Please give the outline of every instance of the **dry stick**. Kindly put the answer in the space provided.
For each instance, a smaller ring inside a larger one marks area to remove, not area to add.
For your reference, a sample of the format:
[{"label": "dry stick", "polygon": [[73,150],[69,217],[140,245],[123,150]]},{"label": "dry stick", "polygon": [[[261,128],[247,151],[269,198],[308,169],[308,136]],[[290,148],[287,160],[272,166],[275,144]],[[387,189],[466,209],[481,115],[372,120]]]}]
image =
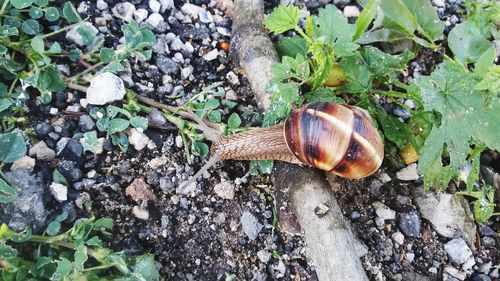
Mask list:
[{"label": "dry stick", "polygon": [[[311,169],[285,163],[278,163],[274,169],[275,190],[279,192],[288,192],[291,207],[304,233],[311,258],[315,266],[319,280],[368,280],[367,276],[357,255],[354,243],[355,239],[349,225],[344,218],[323,173],[318,172]],[[260,108],[266,110],[270,104],[269,94],[265,92],[266,83],[272,78],[271,65],[278,61],[274,47],[262,25],[264,8],[262,0],[235,0],[235,5],[233,22],[232,49],[236,51],[253,91]],[[320,217],[315,214],[314,209],[323,205],[329,206],[330,210]]]}]

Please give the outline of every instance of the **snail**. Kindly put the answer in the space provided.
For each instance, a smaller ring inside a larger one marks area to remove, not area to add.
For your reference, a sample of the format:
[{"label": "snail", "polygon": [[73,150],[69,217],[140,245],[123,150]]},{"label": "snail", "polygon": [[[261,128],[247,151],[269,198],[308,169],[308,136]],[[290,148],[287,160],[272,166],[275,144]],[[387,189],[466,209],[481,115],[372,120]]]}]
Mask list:
[{"label": "snail", "polygon": [[376,172],[382,163],[384,152],[383,142],[377,130],[373,125],[373,121],[367,111],[359,107],[328,102],[317,102],[308,104],[294,110],[284,123],[276,125],[272,127],[256,129],[232,135],[219,137],[213,141],[211,148],[212,157],[202,169],[185,184],[189,184],[195,180],[206,170],[220,160],[278,160],[303,165],[312,166],[349,179],[358,179],[366,177]]}]

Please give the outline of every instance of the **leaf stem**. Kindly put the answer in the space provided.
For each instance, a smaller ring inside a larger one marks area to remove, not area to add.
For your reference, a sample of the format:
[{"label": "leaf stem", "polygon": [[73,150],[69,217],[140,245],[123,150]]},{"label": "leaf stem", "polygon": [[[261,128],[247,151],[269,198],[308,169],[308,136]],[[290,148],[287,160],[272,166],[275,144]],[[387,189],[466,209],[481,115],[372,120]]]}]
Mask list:
[{"label": "leaf stem", "polygon": [[306,35],[302,29],[297,26],[293,29],[306,40],[309,45],[312,45],[313,43],[313,42],[310,37]]},{"label": "leaf stem", "polygon": [[4,12],[9,2],[9,0],[5,0],[1,8],[0,9],[0,16],[3,15]]}]

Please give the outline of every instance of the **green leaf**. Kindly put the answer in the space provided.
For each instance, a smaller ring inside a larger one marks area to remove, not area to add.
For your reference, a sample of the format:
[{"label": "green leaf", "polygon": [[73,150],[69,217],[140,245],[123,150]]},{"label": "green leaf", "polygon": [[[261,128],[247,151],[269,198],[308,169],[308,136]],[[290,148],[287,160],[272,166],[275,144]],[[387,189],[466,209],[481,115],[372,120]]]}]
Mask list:
[{"label": "green leaf", "polygon": [[417,23],[415,17],[404,3],[400,0],[381,0],[380,6],[384,14],[384,26],[393,29],[408,35],[413,35],[417,27]]},{"label": "green leaf", "polygon": [[135,265],[133,266],[134,272],[138,273],[144,280],[160,280],[160,277],[158,269],[156,266],[155,262],[154,257],[153,255],[142,255],[135,258]]},{"label": "green leaf", "polygon": [[48,5],[49,1],[50,0],[34,0],[33,2],[40,7],[46,7]]},{"label": "green leaf", "polygon": [[407,144],[411,143],[412,139],[412,133],[409,125],[400,121],[396,118],[388,115],[384,111],[380,111],[378,115],[377,114],[377,119],[381,125],[385,137],[396,145],[400,150],[404,148]]},{"label": "green leaf", "polygon": [[78,61],[81,57],[81,51],[77,49],[71,49],[68,53],[68,58],[73,61]]},{"label": "green leaf", "polygon": [[285,57],[285,56],[294,58],[299,54],[306,58],[309,47],[305,39],[300,36],[293,36],[291,37],[282,37],[276,45],[276,48],[281,57]]},{"label": "green leaf", "polygon": [[483,79],[475,86],[475,90],[486,90],[488,91],[492,94],[498,93],[500,88],[500,66],[496,65],[495,65],[491,67],[490,67],[487,73],[485,74]]},{"label": "green leaf", "polygon": [[2,98],[4,99],[0,99],[0,112],[1,112],[9,108],[13,103],[13,101],[11,99],[7,98]]},{"label": "green leaf", "polygon": [[474,73],[480,76],[484,75],[488,72],[489,68],[493,66],[496,55],[496,51],[494,47],[491,47],[479,57],[477,62],[475,65],[474,69]]},{"label": "green leaf", "polygon": [[478,61],[479,57],[494,45],[482,36],[479,30],[473,23],[469,22],[465,22],[455,26],[450,32],[448,36],[448,43],[450,48],[454,54],[456,59],[462,64],[467,64]]},{"label": "green leaf", "polygon": [[66,186],[69,186],[69,184],[66,178],[60,173],[58,169],[54,169],[53,174],[53,182],[62,184]]},{"label": "green leaf", "polygon": [[33,0],[10,0],[10,3],[17,9],[23,9],[28,7],[32,5],[33,4]]},{"label": "green leaf", "polygon": [[108,117],[101,117],[96,123],[96,125],[99,131],[103,132],[107,130],[109,126],[109,123],[110,121]]},{"label": "green leaf", "polygon": [[207,156],[209,152],[209,149],[208,145],[202,142],[194,142],[192,148],[193,154],[203,157]]},{"label": "green leaf", "polygon": [[19,33],[17,28],[12,26],[4,25],[2,26],[0,26],[0,38],[3,38],[11,36],[17,36]]},{"label": "green leaf", "polygon": [[97,133],[94,131],[90,131],[92,132],[87,132],[83,134],[83,138],[80,141],[83,147],[84,151],[89,151],[95,153],[97,153],[98,150],[101,146],[99,141],[97,137]]},{"label": "green leaf", "polygon": [[221,118],[222,116],[221,111],[217,110],[212,110],[214,111],[210,111],[207,116],[208,120],[211,120],[209,121],[219,123],[221,122]]},{"label": "green leaf", "polygon": [[273,75],[273,79],[277,81],[285,80],[290,78],[294,78],[300,81],[306,81],[310,74],[310,69],[308,60],[303,56],[299,54],[296,58],[288,57],[283,57],[282,63],[277,63],[272,65],[271,68]]},{"label": "green leaf", "polygon": [[380,0],[369,0],[360,14],[355,23],[356,29],[354,34],[352,38],[353,41],[355,41],[364,33],[375,16],[377,12],[380,2]]},{"label": "green leaf", "polygon": [[38,54],[43,54],[44,52],[44,43],[42,37],[37,35],[38,36],[33,37],[31,41],[31,46],[35,52],[40,53]]},{"label": "green leaf", "polygon": [[403,39],[407,38],[408,36],[398,31],[384,28],[383,28],[365,33],[359,38],[356,42],[360,44],[369,44],[377,42],[394,42]]},{"label": "green leaf", "polygon": [[45,13],[45,17],[48,21],[52,22],[58,20],[60,16],[59,10],[57,8],[53,7],[48,7]]},{"label": "green leaf", "polygon": [[52,236],[54,236],[58,234],[60,230],[61,226],[61,223],[58,221],[53,221],[49,223],[46,230],[47,235]]},{"label": "green leaf", "polygon": [[264,174],[270,174],[272,170],[273,166],[273,160],[261,160],[257,161],[252,161],[250,162],[249,173],[252,175],[258,175],[259,173]]},{"label": "green leaf", "polygon": [[53,91],[55,92],[64,90],[66,86],[60,75],[60,73],[57,69],[55,65],[50,65],[46,67],[40,72],[38,80],[37,87],[38,88],[42,90]]},{"label": "green leaf", "polygon": [[100,51],[100,58],[101,62],[106,63],[108,63],[114,60],[115,58],[114,50],[110,48],[102,48]]},{"label": "green leaf", "polygon": [[108,105],[107,108],[107,117],[112,119],[113,118],[119,113],[130,119],[132,116],[128,111],[121,108],[117,107],[113,105]]},{"label": "green leaf", "polygon": [[15,132],[0,134],[0,162],[7,163],[11,163],[19,159],[25,155],[27,150],[23,135],[16,131]]},{"label": "green leaf", "polygon": [[40,25],[36,20],[32,19],[26,19],[22,24],[21,28],[23,32],[29,35],[34,35],[38,34],[42,31],[42,27]]},{"label": "green leaf", "polygon": [[335,95],[334,91],[330,88],[320,87],[310,92],[309,92],[304,95],[307,103],[317,102],[321,101],[326,102],[332,102],[336,103],[345,104],[345,101],[341,98]]},{"label": "green leaf", "polygon": [[295,29],[297,27],[300,16],[300,10],[298,7],[291,5],[287,6],[279,5],[271,14],[270,13],[264,23],[265,27],[271,32],[276,34],[280,34],[285,32],[291,29]]},{"label": "green leaf", "polygon": [[129,142],[127,137],[125,134],[121,133],[120,133],[112,136],[112,142],[114,145],[118,145],[123,152],[127,152],[129,146]]},{"label": "green leaf", "polygon": [[217,99],[210,99],[206,101],[204,107],[205,110],[212,110],[217,109],[220,105],[220,101]]},{"label": "green leaf", "polygon": [[302,100],[299,94],[299,87],[297,83],[280,83],[272,82],[267,86],[266,90],[271,93],[271,97],[272,103],[269,109],[265,113],[263,121],[263,126],[266,127],[274,125],[288,116],[292,109],[295,103],[297,104],[301,104]]},{"label": "green leaf", "polygon": [[116,134],[114,133],[120,132],[126,130],[129,126],[130,124],[128,120],[120,118],[116,118],[111,120],[110,119],[109,125],[107,131],[109,135]]},{"label": "green leaf", "polygon": [[38,19],[42,17],[43,15],[43,10],[37,7],[33,6],[29,8],[29,16],[33,19]]},{"label": "green leaf", "polygon": [[347,18],[333,5],[328,5],[319,11],[318,16],[313,17],[314,26],[313,33],[315,38],[324,38],[324,42],[332,46],[333,46],[334,55],[342,57],[351,55],[359,46],[353,42],[352,38],[355,32],[355,28],[354,25],[348,23]]},{"label": "green leaf", "polygon": [[7,182],[0,178],[0,203],[6,203],[13,202],[17,197],[17,191],[8,184]]},{"label": "green leaf", "polygon": [[148,126],[148,119],[144,117],[136,116],[133,117],[129,119],[131,125],[136,128],[141,128],[144,130],[146,130]]},{"label": "green leaf", "polygon": [[14,242],[19,243],[25,242],[31,239],[32,235],[32,229],[29,227],[27,227],[24,231],[16,233],[13,233],[9,238],[10,240]]},{"label": "green leaf", "polygon": [[237,113],[232,113],[229,118],[228,121],[228,126],[230,129],[234,129],[238,128],[241,124],[241,119]]},{"label": "green leaf", "polygon": [[97,120],[106,116],[107,112],[103,109],[99,107],[95,107],[90,110],[89,114],[93,119]]},{"label": "green leaf", "polygon": [[[465,163],[471,143],[482,145],[494,150],[500,150],[500,139],[497,134],[500,130],[500,123],[493,121],[500,119],[500,103],[497,96],[492,97],[493,101],[485,105],[481,96],[474,88],[475,84],[474,75],[464,70],[459,66],[448,63],[443,63],[429,76],[422,76],[414,82],[419,87],[424,98],[424,109],[428,111],[435,110],[441,114],[441,123],[433,127],[428,136],[422,149],[418,169],[421,174],[432,173],[439,175],[441,171],[447,177],[456,173],[461,166]],[[450,157],[450,165],[442,167],[441,155],[445,148]],[[428,186],[443,187],[444,181],[435,182],[424,177],[424,183]]]},{"label": "green leaf", "polygon": [[360,93],[370,91],[372,82],[371,73],[367,64],[359,52],[356,52],[355,55],[343,58],[339,61],[339,65],[345,76],[347,81],[346,85],[343,86],[343,88],[346,92],[355,93]]},{"label": "green leaf", "polygon": [[4,258],[13,257],[17,256],[17,250],[14,248],[8,245],[7,245],[5,240],[0,240],[0,258]]},{"label": "green leaf", "polygon": [[407,67],[409,60],[413,59],[415,55],[412,53],[406,50],[400,55],[391,55],[381,51],[375,47],[367,46],[363,49],[362,55],[364,60],[367,64],[368,68],[372,74],[373,78],[378,79],[383,83],[388,80],[393,81],[397,80],[397,76],[403,72]]},{"label": "green leaf", "polygon": [[86,245],[91,246],[101,246],[102,244],[102,243],[101,239],[97,236],[94,236],[92,237],[85,242]]},{"label": "green leaf", "polygon": [[56,262],[57,264],[57,268],[53,275],[52,274],[51,280],[62,280],[66,278],[73,270],[73,266],[72,262],[67,259],[63,257],[61,257],[61,259]]},{"label": "green leaf", "polygon": [[69,21],[71,23],[75,23],[82,20],[80,16],[71,2],[68,1],[64,3],[63,10],[63,17]]},{"label": "green leaf", "polygon": [[427,38],[429,42],[433,42],[439,39],[443,34],[444,29],[445,25],[439,18],[435,9],[428,0],[401,0],[406,6],[413,14],[417,22],[417,30]]},{"label": "green leaf", "polygon": [[62,51],[61,47],[58,42],[54,42],[50,47],[48,51],[45,53],[56,54],[60,54]]},{"label": "green leaf", "polygon": [[75,269],[79,271],[85,270],[84,269],[84,263],[87,261],[88,257],[87,251],[87,247],[83,245],[78,245],[74,254],[74,261]]},{"label": "green leaf", "polygon": [[83,42],[82,40],[83,45],[87,45],[87,46],[92,44],[95,42],[96,36],[94,32],[93,26],[89,25],[82,25],[77,28],[77,32],[82,36]]},{"label": "green leaf", "polygon": [[111,219],[107,218],[100,218],[94,222],[94,229],[102,231],[105,230],[111,230],[113,227],[113,222]]},{"label": "green leaf", "polygon": [[122,64],[118,61],[114,61],[110,63],[101,70],[101,73],[108,72],[114,73],[118,72],[123,71],[124,68]]}]

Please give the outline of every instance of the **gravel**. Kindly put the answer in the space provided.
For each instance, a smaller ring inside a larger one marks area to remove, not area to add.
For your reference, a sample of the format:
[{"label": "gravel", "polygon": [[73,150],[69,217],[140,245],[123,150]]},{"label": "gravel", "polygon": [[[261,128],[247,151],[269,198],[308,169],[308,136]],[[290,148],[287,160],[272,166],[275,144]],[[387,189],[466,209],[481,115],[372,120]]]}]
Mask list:
[{"label": "gravel", "polygon": [[144,133],[135,128],[131,128],[129,131],[129,143],[138,151],[140,151],[146,147],[150,140]]},{"label": "gravel", "polygon": [[420,219],[417,213],[415,212],[411,212],[407,213],[402,213],[398,214],[398,225],[400,229],[406,236],[411,237],[415,237],[419,236],[421,230],[421,226]]},{"label": "gravel", "polygon": [[235,192],[235,187],[233,182],[228,181],[224,181],[214,186],[214,190],[218,197],[219,196],[221,198],[230,200],[234,198]]},{"label": "gravel", "polygon": [[412,164],[402,169],[396,173],[397,180],[398,179],[404,181],[413,181],[419,179],[419,177],[417,173],[417,164]]},{"label": "gravel", "polygon": [[68,189],[67,186],[62,184],[53,182],[49,187],[51,193],[56,200],[60,202],[63,202],[67,200],[68,193]]}]

